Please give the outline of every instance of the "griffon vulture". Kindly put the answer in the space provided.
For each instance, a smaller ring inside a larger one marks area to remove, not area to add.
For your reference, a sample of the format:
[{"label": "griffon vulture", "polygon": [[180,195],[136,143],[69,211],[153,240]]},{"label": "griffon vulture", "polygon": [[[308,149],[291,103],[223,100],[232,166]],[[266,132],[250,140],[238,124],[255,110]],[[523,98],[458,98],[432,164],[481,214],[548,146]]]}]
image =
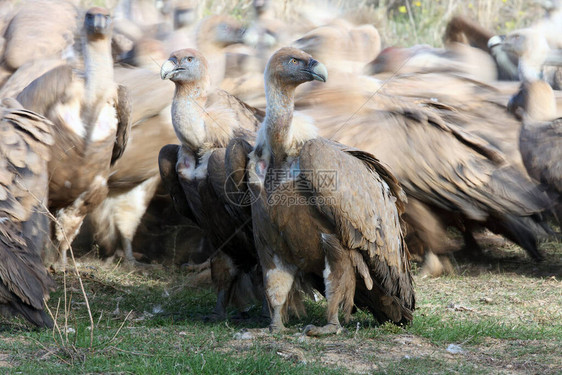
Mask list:
[{"label": "griffon vulture", "polygon": [[[259,123],[254,112],[235,98],[222,91],[210,92],[210,71],[205,57],[194,49],[185,49],[174,52],[162,66],[161,77],[173,81],[176,86],[172,107],[172,122],[181,145],[168,145],[160,151],[159,162],[162,179],[169,190],[179,211],[195,220],[218,251],[211,261],[212,279],[218,291],[217,305],[214,314],[218,319],[225,316],[227,303],[232,303],[241,309],[252,294],[252,287],[242,291],[238,290],[258,272],[257,255],[254,247],[249,213],[246,213],[225,195],[225,185],[227,178],[225,167],[225,148],[233,137],[242,137],[250,140]],[[262,284],[258,282],[253,284],[258,287]]]},{"label": "griffon vulture", "polygon": [[379,322],[390,321],[398,324],[411,321],[415,302],[408,254],[400,224],[400,218],[406,198],[396,179],[373,155],[318,137],[314,126],[296,127],[293,122],[294,94],[296,87],[302,83],[315,80],[325,82],[327,75],[326,67],[301,50],[286,47],[277,51],[269,60],[265,73],[266,97],[267,101],[266,114],[248,163],[249,185],[255,199],[252,208],[254,236],[264,277],[264,285],[272,319],[270,329],[276,331],[284,328],[283,322],[289,295],[297,278],[323,279],[327,301],[327,323],[324,327],[306,326],[305,331],[309,336],[336,333],[341,329],[337,311],[341,305],[347,321],[354,305],[369,309]]},{"label": "griffon vulture", "polygon": [[43,114],[54,123],[53,134],[55,141],[49,166],[49,208],[54,214],[57,220],[54,233],[54,243],[60,259],[59,266],[66,267],[66,252],[77,233],[86,214],[103,201],[108,192],[107,181],[111,167],[121,156],[125,148],[130,128],[130,109],[125,88],[114,83],[113,74],[113,61],[111,55],[111,19],[107,10],[100,8],[91,8],[85,13],[83,46],[84,64],[84,72],[78,73],[67,65],[56,68],[33,81],[17,98],[25,107]]},{"label": "griffon vulture", "polygon": [[162,82],[157,74],[149,70],[115,67],[116,80],[127,89],[132,109],[130,138],[122,157],[111,166],[108,181],[108,194],[106,199],[90,213],[90,217],[96,241],[103,247],[107,256],[112,256],[118,250],[122,250],[124,262],[139,265],[134,259],[132,242],[142,217],[161,182],[158,167],[157,159],[160,148],[176,139],[170,117],[169,106],[174,90],[170,82]]},{"label": "griffon vulture", "polygon": [[559,224],[562,218],[562,118],[556,118],[556,104],[552,88],[545,81],[523,82],[520,90],[509,103],[508,109],[512,111],[522,111],[523,123],[519,140],[519,146],[523,161],[529,175],[547,187],[550,191],[558,196],[558,203],[556,209],[556,214]]},{"label": "griffon vulture", "polygon": [[46,166],[50,156],[50,148],[54,142],[51,136],[52,124],[45,118],[28,110],[20,109],[19,102],[4,100],[0,105],[0,313],[15,313],[21,315],[30,322],[40,327],[53,325],[51,318],[44,311],[45,304],[54,285],[41,260],[41,252],[49,236],[49,219],[47,215],[48,175]]}]

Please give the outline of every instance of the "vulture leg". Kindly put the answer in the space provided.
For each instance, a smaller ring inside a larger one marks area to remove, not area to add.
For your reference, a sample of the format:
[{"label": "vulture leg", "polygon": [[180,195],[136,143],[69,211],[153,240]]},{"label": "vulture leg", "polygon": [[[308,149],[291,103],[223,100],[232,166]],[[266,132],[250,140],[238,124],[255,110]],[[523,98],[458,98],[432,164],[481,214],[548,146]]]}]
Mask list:
[{"label": "vulture leg", "polygon": [[262,261],[262,266],[264,273],[264,281],[267,299],[269,307],[271,319],[270,327],[270,332],[282,332],[285,328],[282,318],[287,315],[283,311],[287,301],[295,279],[296,269],[293,265],[284,264],[279,258],[275,256],[272,263],[272,267],[266,267]]},{"label": "vulture leg", "polygon": [[212,282],[217,288],[217,299],[214,311],[205,319],[212,321],[223,320],[227,318],[226,310],[230,297],[235,271],[236,273],[235,267],[229,257],[221,251],[219,251],[213,255],[210,261]]},{"label": "vulture leg", "polygon": [[54,244],[58,252],[59,258],[57,262],[52,266],[55,271],[65,271],[67,264],[67,251],[69,250],[74,239],[77,235],[84,219],[92,202],[100,202],[107,194],[107,180],[103,177],[98,175],[92,183],[89,190],[84,192],[69,206],[58,210],[55,215],[56,219]]},{"label": "vulture leg", "polygon": [[56,271],[65,272],[67,264],[67,252],[70,248],[72,242],[78,233],[82,223],[86,215],[78,213],[79,209],[74,206],[59,210],[55,216],[57,221],[55,232],[55,238],[54,242],[58,253],[58,260],[51,267]]},{"label": "vulture leg", "polygon": [[327,310],[327,324],[322,327],[317,327],[313,325],[308,325],[304,330],[304,334],[311,336],[317,336],[340,333],[342,328],[339,321],[338,314],[340,305],[343,306],[346,321],[348,320],[353,306],[354,293],[349,291],[354,291],[356,286],[356,277],[355,270],[350,255],[353,250],[343,248],[338,239],[334,236],[323,235],[326,255],[325,266],[323,273],[325,288],[325,292],[328,305]]}]

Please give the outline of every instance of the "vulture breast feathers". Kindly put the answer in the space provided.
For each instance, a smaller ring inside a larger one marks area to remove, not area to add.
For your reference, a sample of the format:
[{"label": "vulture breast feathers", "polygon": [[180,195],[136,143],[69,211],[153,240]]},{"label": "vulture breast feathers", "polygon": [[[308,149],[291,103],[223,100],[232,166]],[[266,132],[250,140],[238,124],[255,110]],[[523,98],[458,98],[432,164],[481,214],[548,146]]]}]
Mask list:
[{"label": "vulture breast feathers", "polygon": [[0,294],[0,311],[19,314],[37,326],[52,326],[52,321],[44,311],[45,303],[54,284],[42,263],[41,252],[49,236],[49,220],[46,213],[48,190],[48,176],[46,166],[50,156],[50,146],[54,143],[50,133],[52,125],[47,119],[30,111],[19,108],[19,102],[5,100],[0,107]]},{"label": "vulture breast feathers", "polygon": [[396,179],[377,159],[370,154],[316,137],[315,132],[300,132],[292,121],[294,90],[299,84],[313,80],[326,81],[327,75],[326,68],[304,52],[293,48],[283,48],[275,53],[268,63],[265,74],[267,103],[266,116],[248,164],[250,187],[257,198],[252,207],[254,235],[264,274],[266,293],[272,313],[272,330],[281,329],[285,318],[285,306],[295,278],[308,277],[323,277],[328,305],[328,324],[323,327],[308,326],[305,330],[309,335],[334,333],[339,330],[338,309],[341,304],[347,320],[354,304],[370,310],[378,321],[407,322],[411,320],[414,307],[414,296],[407,252],[400,224],[400,215],[404,208],[405,196]]}]

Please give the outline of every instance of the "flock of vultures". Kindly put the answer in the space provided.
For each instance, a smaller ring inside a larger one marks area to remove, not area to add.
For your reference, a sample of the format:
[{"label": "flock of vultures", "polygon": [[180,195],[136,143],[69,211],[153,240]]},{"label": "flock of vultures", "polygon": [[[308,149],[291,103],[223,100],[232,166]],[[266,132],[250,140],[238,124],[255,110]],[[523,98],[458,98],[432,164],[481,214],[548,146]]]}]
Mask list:
[{"label": "flock of vultures", "polygon": [[[446,256],[455,250],[480,255],[477,232],[486,229],[504,237],[527,251],[529,262],[542,260],[540,240],[556,234],[550,226],[562,218],[562,99],[556,90],[562,87],[562,11],[553,6],[536,25],[498,37],[471,20],[458,16],[450,20],[444,36],[445,49],[421,45],[405,48],[385,47],[374,25],[359,25],[344,17],[311,17],[317,8],[296,10],[291,24],[282,21],[268,1],[253,0],[252,19],[242,22],[221,14],[201,18],[194,2],[121,1],[111,12],[103,8],[82,9],[67,1],[39,0],[0,4],[0,311],[19,314],[38,327],[54,324],[43,308],[55,285],[48,270],[59,272],[70,266],[66,256],[74,239],[99,243],[104,257],[118,256],[131,267],[147,267],[137,256],[148,247],[166,254],[188,247],[188,262],[208,265],[218,298],[212,317],[225,318],[229,305],[241,311],[257,303],[271,319],[270,330],[282,330],[289,314],[303,311],[303,297],[317,290],[327,299],[326,326],[306,326],[306,335],[336,334],[341,328],[339,315],[347,320],[356,308],[370,311],[378,322],[409,323],[415,316],[415,295],[410,266],[412,260],[423,262],[422,271],[434,276],[451,268]],[[450,226],[461,232],[464,245],[450,240]]]}]

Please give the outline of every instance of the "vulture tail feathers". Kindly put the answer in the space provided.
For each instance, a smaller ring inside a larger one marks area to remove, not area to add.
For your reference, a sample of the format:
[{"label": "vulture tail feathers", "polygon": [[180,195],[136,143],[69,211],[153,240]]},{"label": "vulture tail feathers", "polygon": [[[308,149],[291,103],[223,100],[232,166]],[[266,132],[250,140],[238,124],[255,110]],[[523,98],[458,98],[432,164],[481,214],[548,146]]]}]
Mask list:
[{"label": "vulture tail feathers", "polygon": [[43,310],[45,304],[43,300],[48,299],[49,292],[54,288],[54,284],[43,265],[38,251],[30,241],[26,241],[21,234],[21,228],[17,228],[15,223],[8,221],[4,221],[0,228],[0,272],[0,305],[12,313],[20,314],[30,322],[40,327],[52,327],[52,321]]}]

